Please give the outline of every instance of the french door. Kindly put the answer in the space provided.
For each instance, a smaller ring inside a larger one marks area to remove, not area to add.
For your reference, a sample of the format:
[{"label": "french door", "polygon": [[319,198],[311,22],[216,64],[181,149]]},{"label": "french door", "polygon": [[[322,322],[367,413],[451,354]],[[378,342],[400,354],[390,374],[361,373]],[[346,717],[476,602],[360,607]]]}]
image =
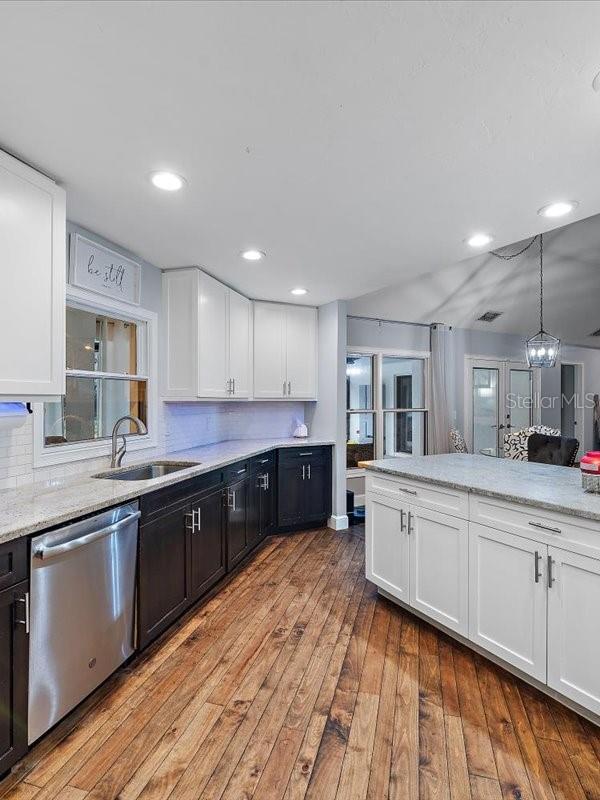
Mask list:
[{"label": "french door", "polygon": [[465,433],[470,452],[497,457],[503,457],[504,435],[512,430],[519,430],[539,423],[539,404],[534,401],[539,395],[539,370],[530,368],[525,362],[472,358],[466,358],[465,411]]}]

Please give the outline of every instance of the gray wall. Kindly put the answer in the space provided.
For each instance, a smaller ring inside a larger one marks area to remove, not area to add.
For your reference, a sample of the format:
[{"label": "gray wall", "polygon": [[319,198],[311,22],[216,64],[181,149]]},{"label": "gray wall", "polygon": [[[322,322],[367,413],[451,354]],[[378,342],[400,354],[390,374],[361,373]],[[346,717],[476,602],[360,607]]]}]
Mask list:
[{"label": "gray wall", "polygon": [[342,301],[335,301],[318,308],[318,403],[307,404],[305,412],[310,434],[317,437],[334,440],[333,515],[342,516],[346,514],[346,489],[345,472],[346,466],[345,395],[346,389],[345,362],[347,338],[346,331],[346,304]]},{"label": "gray wall", "polygon": [[348,346],[399,349],[414,351],[430,351],[430,335],[429,326],[424,327],[408,324],[393,323],[382,321],[357,319],[348,316],[347,332]]}]

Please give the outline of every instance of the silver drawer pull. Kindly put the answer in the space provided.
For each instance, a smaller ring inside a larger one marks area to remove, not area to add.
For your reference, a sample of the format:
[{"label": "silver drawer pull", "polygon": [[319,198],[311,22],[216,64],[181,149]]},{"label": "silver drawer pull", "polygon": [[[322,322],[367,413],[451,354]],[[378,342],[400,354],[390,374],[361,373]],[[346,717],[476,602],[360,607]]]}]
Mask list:
[{"label": "silver drawer pull", "polygon": [[534,571],[535,583],[539,583],[542,574],[540,568],[541,556],[539,552],[535,550],[535,566]]},{"label": "silver drawer pull", "polygon": [[269,462],[269,459],[263,459],[259,461],[260,464],[264,464]]},{"label": "silver drawer pull", "polygon": [[300,457],[305,456],[310,456],[314,453],[311,451],[307,452],[303,452],[299,453],[299,455]]},{"label": "silver drawer pull", "polygon": [[417,491],[400,486],[399,489],[399,490],[409,494],[412,495],[416,496],[417,495]]},{"label": "silver drawer pull", "polygon": [[30,634],[30,597],[29,592],[26,592],[22,598],[17,598],[17,602],[24,604],[24,620],[15,619],[15,623],[24,625],[26,634]]},{"label": "silver drawer pull", "polygon": [[243,474],[246,470],[246,468],[244,468],[237,471],[238,476],[239,474]]},{"label": "silver drawer pull", "polygon": [[554,533],[560,534],[562,532],[561,529],[554,527],[545,525],[541,523],[533,521],[529,521],[529,525],[536,528]]}]

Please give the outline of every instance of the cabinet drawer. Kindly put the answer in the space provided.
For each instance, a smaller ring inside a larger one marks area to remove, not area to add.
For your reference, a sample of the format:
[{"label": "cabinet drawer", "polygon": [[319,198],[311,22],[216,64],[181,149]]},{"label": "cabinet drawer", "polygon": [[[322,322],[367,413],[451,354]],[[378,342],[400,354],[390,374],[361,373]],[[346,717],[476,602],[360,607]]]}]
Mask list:
[{"label": "cabinet drawer", "polygon": [[251,464],[251,469],[252,473],[263,472],[273,468],[275,463],[275,452],[262,454],[254,458]]},{"label": "cabinet drawer", "polygon": [[468,518],[468,493],[462,491],[409,480],[403,478],[399,479],[373,472],[367,472],[366,481],[366,492],[374,492],[383,496],[404,499],[414,505],[466,519]]},{"label": "cabinet drawer", "polygon": [[224,481],[226,485],[242,479],[250,474],[250,463],[242,461],[234,464],[224,469]]},{"label": "cabinet drawer", "polygon": [[0,545],[0,590],[7,588],[27,578],[28,572],[27,546],[28,542],[26,538],[19,538]]},{"label": "cabinet drawer", "polygon": [[186,501],[191,497],[221,485],[223,481],[223,473],[219,469],[200,476],[159,489],[140,498],[140,506],[142,514],[142,524],[149,518],[160,514],[167,513],[172,506]]},{"label": "cabinet drawer", "polygon": [[564,548],[600,559],[600,523],[587,520],[493,498],[472,494],[470,498],[469,515],[470,521],[510,533],[522,536],[551,545]]},{"label": "cabinet drawer", "polygon": [[330,451],[330,447],[326,446],[320,446],[312,447],[308,445],[305,447],[294,447],[279,450],[279,459],[282,464],[307,461],[310,460],[313,464],[318,460],[324,461],[328,458]]}]

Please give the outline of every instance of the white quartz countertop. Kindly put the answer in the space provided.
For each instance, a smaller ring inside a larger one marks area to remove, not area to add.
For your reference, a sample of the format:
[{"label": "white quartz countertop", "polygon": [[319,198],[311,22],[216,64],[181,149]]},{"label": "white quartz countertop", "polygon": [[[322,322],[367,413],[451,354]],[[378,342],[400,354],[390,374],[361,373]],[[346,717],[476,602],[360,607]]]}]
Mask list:
[{"label": "white quartz countertop", "polygon": [[[0,491],[0,543],[34,532],[52,527],[99,510],[122,503],[164,487],[226,466],[240,460],[281,448],[290,447],[305,447],[334,444],[333,440],[283,438],[285,439],[234,440],[155,456],[152,461],[200,462],[183,470],[153,480],[129,481],[93,478],[100,471],[88,472],[74,478],[69,478],[31,484],[22,488]],[[125,468],[148,462],[126,458]]]},{"label": "white quartz countertop", "polygon": [[467,491],[596,521],[600,521],[600,494],[584,492],[582,488],[580,470],[572,468],[468,454],[449,454],[388,459],[362,463],[366,469],[401,477]]}]

